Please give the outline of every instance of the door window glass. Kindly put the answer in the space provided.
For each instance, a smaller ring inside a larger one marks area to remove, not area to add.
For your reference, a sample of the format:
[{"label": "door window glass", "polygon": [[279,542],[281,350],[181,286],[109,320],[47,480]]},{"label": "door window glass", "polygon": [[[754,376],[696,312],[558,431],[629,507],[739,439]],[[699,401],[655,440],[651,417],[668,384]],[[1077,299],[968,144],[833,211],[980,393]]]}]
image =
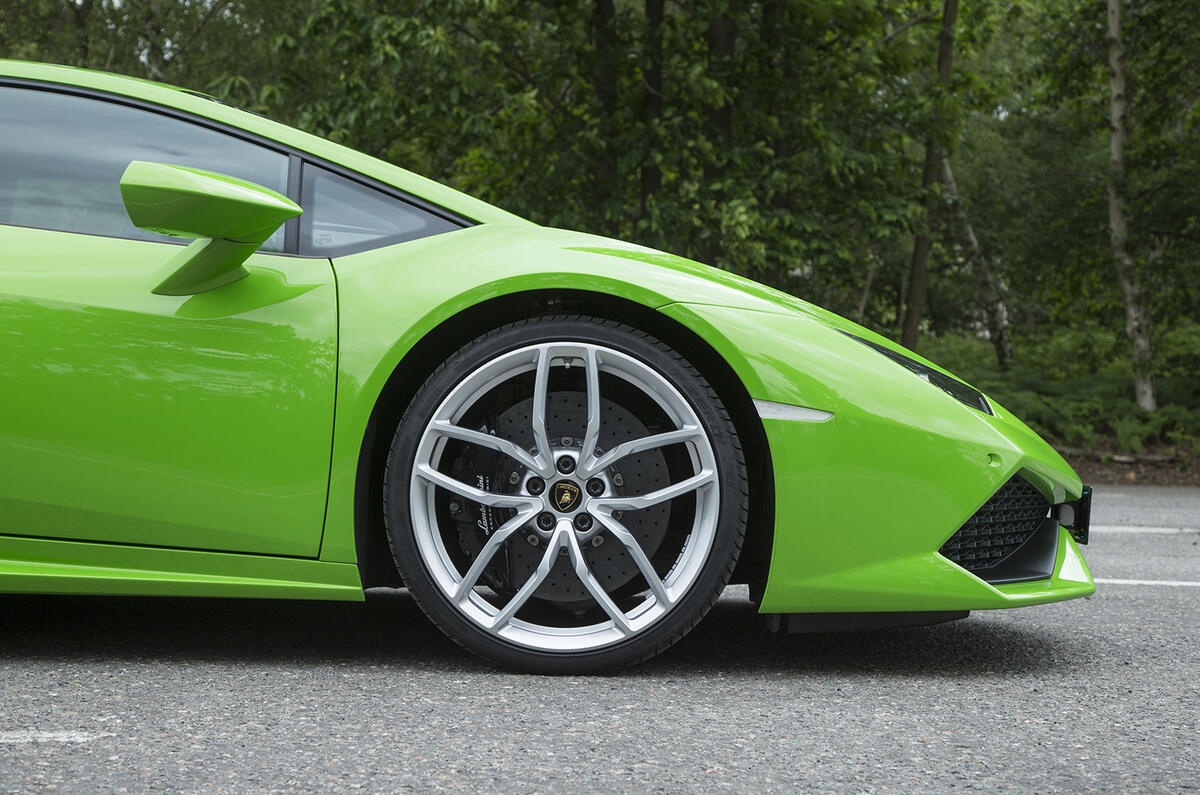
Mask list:
[{"label": "door window glass", "polygon": [[[34,89],[0,87],[0,223],[90,234],[159,241],[178,240],[136,228],[128,218],[119,191],[119,179],[131,161],[140,160],[193,167],[241,178],[285,194],[288,156],[241,139],[164,114],[97,99]],[[261,248],[267,251],[282,251],[284,238],[282,227]]]},{"label": "door window glass", "polygon": [[300,218],[300,254],[333,257],[433,235],[461,228],[460,224],[452,222],[398,198],[318,167],[305,164],[302,178],[301,205],[305,211]]}]

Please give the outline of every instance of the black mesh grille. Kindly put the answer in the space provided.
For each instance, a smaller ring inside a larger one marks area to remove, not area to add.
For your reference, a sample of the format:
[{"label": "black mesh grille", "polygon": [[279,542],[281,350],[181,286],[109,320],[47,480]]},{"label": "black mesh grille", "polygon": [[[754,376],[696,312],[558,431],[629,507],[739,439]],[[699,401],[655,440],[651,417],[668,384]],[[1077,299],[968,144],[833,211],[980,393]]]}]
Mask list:
[{"label": "black mesh grille", "polygon": [[1021,476],[1015,476],[1003,486],[942,546],[939,552],[950,560],[972,572],[993,568],[1009,557],[1031,537],[1048,514],[1050,503],[1038,489]]}]

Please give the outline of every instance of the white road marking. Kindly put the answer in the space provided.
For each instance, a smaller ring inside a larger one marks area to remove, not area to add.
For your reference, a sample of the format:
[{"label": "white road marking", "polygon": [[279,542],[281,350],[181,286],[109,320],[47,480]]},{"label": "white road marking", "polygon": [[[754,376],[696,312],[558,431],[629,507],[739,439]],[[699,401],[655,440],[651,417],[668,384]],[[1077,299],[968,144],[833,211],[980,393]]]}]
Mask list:
[{"label": "white road marking", "polygon": [[1200,528],[1187,528],[1128,526],[1096,525],[1092,525],[1089,532],[1110,533],[1143,534],[1184,534],[1193,533],[1200,534]]},{"label": "white road marking", "polygon": [[1094,581],[1098,584],[1127,585],[1166,586],[1175,587],[1200,587],[1200,581],[1147,580],[1096,578]]},{"label": "white road marking", "polygon": [[16,730],[10,731],[0,731],[0,744],[49,742],[78,743],[88,742],[105,737],[116,736],[110,732],[54,731]]}]

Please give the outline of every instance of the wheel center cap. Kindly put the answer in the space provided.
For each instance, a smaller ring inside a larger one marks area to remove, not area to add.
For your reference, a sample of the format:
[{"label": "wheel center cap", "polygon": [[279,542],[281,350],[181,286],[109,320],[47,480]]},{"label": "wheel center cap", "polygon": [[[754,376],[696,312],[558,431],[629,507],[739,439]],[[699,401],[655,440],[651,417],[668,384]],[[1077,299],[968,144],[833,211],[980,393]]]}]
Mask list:
[{"label": "wheel center cap", "polygon": [[550,495],[554,508],[561,513],[569,513],[573,511],[579,506],[581,499],[581,489],[576,483],[566,480],[560,480],[552,486]]}]

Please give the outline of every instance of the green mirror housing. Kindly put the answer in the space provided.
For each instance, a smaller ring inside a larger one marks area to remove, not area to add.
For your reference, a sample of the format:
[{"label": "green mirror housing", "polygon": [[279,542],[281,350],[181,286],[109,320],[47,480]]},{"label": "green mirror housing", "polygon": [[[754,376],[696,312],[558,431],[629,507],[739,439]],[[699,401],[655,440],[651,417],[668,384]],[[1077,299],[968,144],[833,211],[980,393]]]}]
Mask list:
[{"label": "green mirror housing", "polygon": [[284,222],[301,214],[303,210],[288,198],[274,191],[244,180],[208,171],[145,161],[132,161],[121,177],[120,190],[125,207],[133,224],[142,229],[171,236],[197,238],[165,265],[152,292],[161,295],[191,295],[215,289],[249,275],[242,265]]}]

